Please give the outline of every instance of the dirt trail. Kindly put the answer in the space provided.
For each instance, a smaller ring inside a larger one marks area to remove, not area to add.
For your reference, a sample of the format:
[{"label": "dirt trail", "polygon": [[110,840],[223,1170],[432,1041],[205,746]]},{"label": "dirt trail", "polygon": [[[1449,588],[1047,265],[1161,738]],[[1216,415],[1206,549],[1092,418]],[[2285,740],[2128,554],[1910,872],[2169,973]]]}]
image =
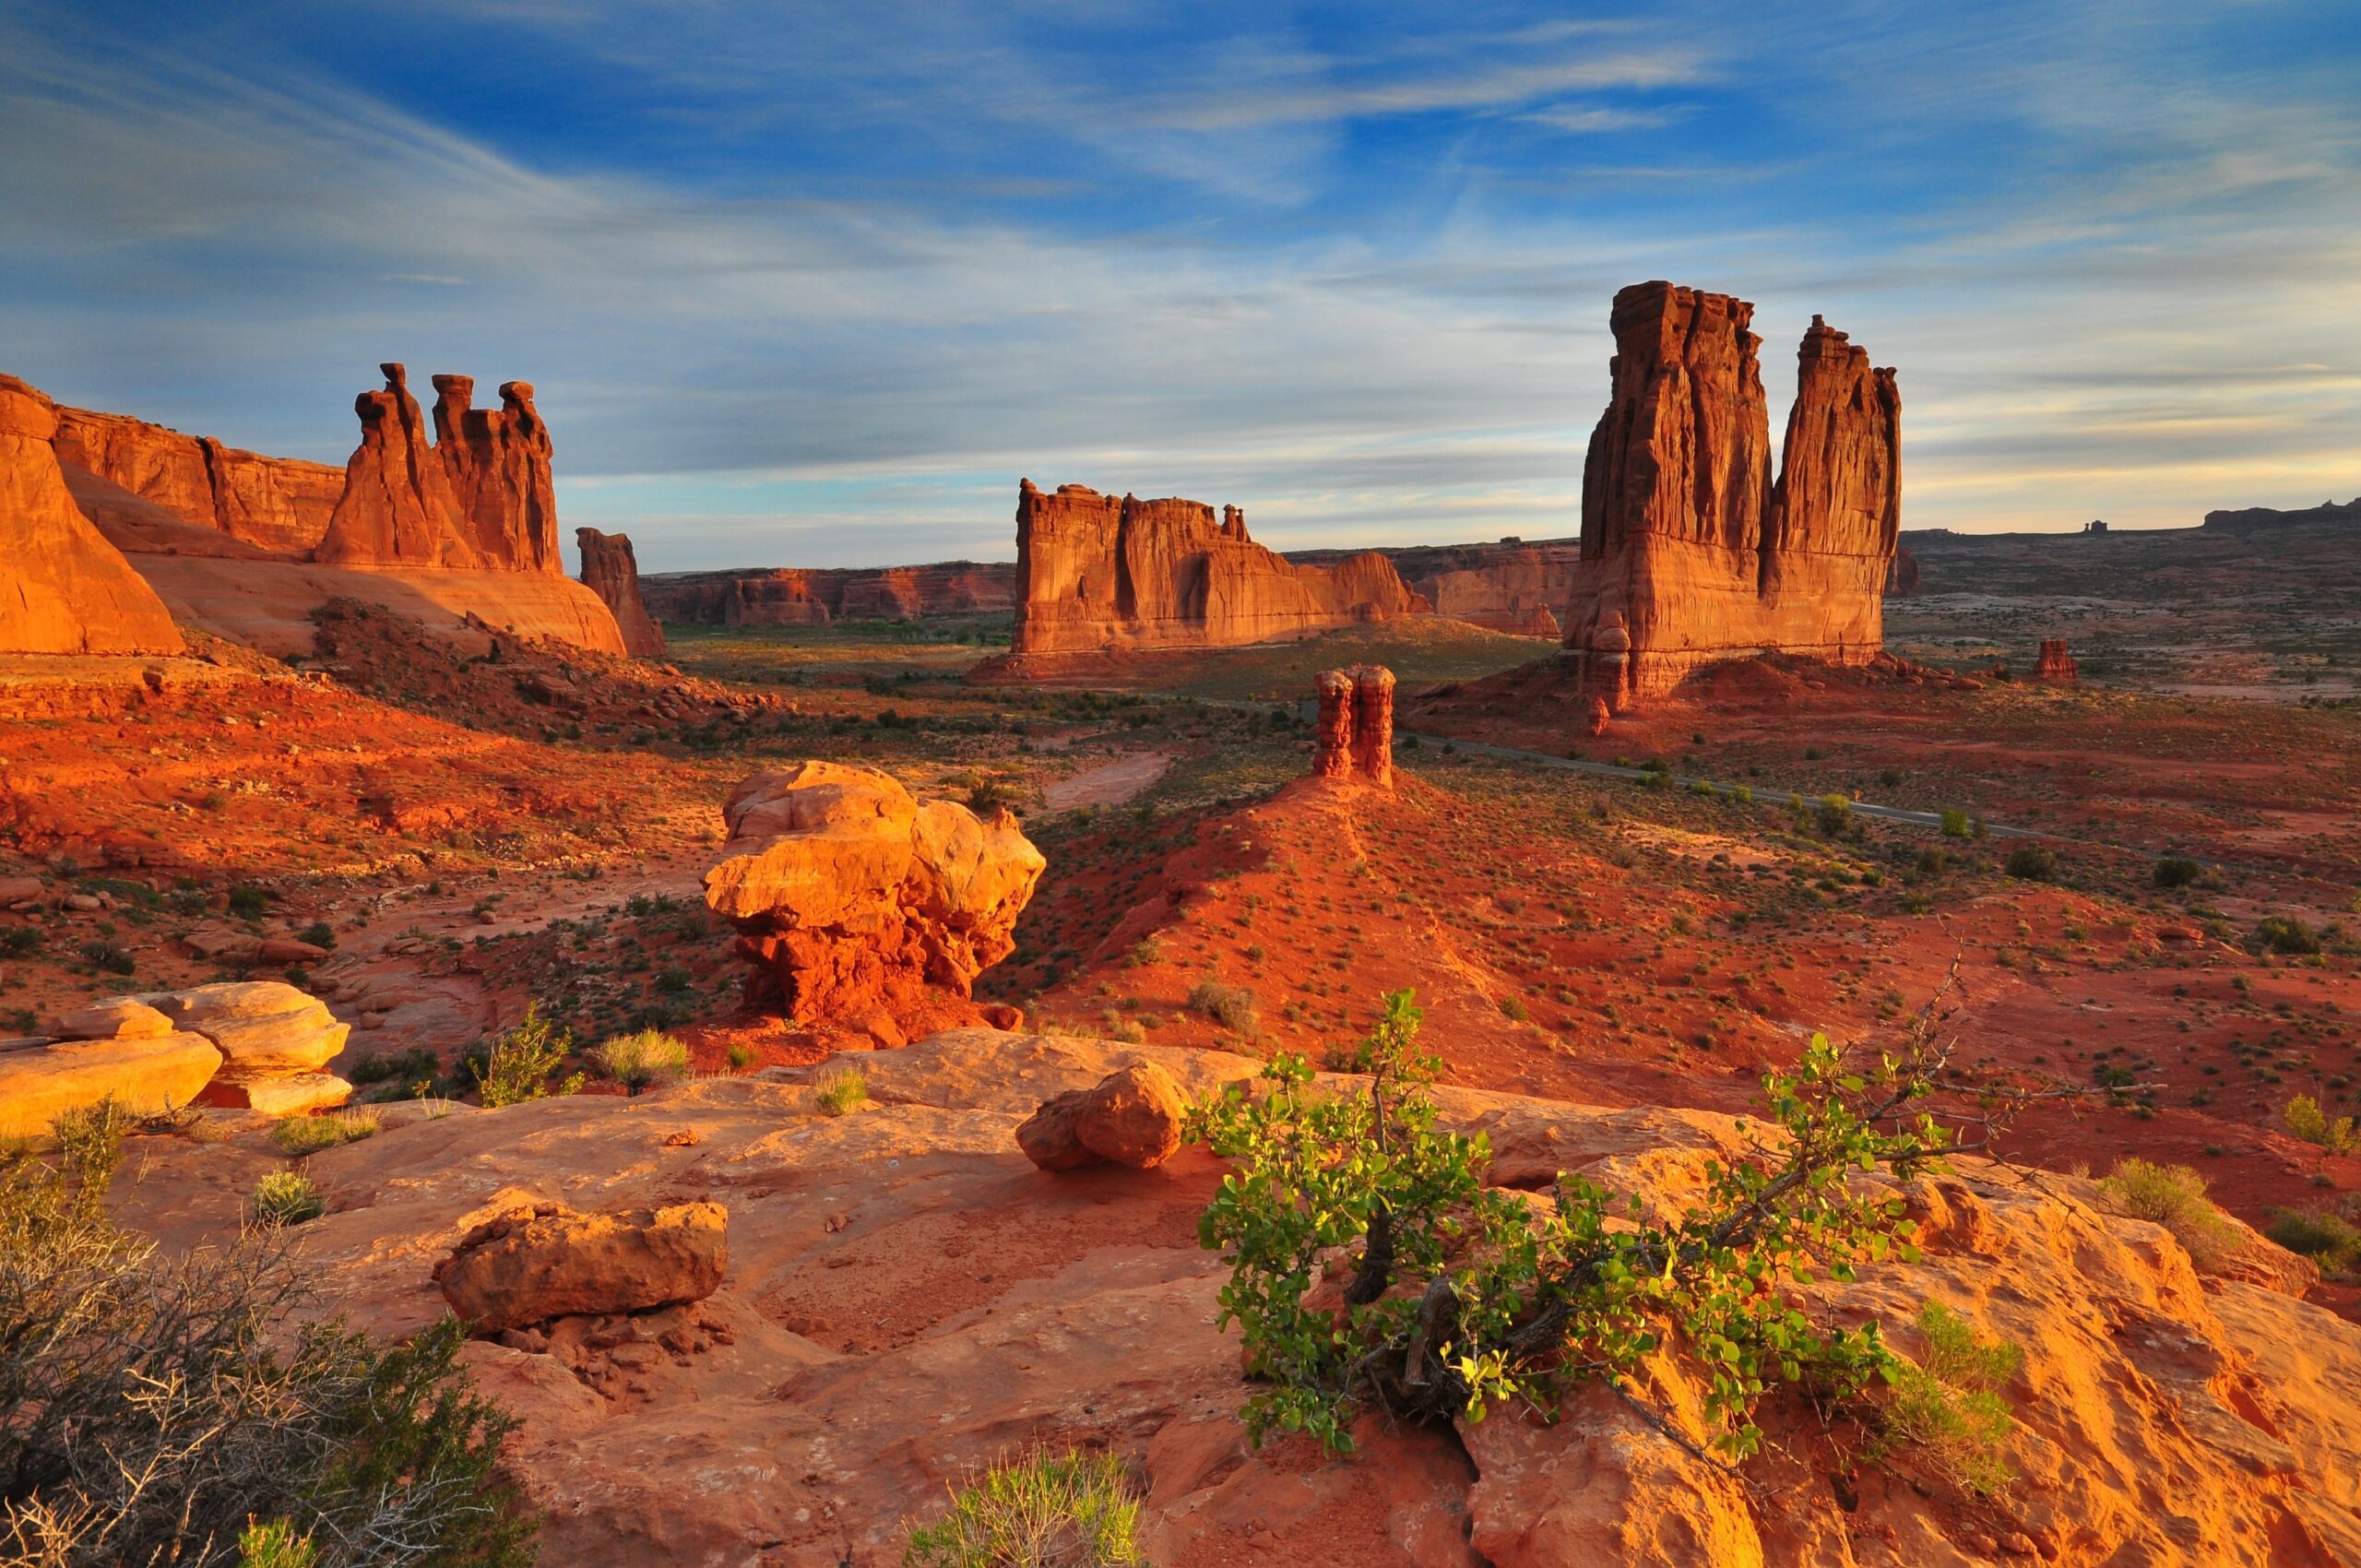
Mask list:
[{"label": "dirt trail", "polygon": [[1170,766],[1171,755],[1164,753],[1144,753],[1124,756],[1043,786],[1045,809],[1053,813],[1086,807],[1121,804],[1156,784]]}]

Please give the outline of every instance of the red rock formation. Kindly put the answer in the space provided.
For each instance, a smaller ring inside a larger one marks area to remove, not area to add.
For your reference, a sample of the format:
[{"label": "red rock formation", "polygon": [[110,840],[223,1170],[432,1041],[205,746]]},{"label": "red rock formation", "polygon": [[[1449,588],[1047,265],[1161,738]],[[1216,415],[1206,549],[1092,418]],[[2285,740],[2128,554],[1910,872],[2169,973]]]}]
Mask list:
[{"label": "red rock formation", "polygon": [[2078,680],[2078,668],[2070,652],[2067,638],[2046,638],[2041,641],[2037,661],[2032,676],[2035,681],[2074,684]]},{"label": "red rock formation", "polygon": [[78,510],[68,492],[52,442],[58,425],[54,407],[45,396],[14,377],[0,375],[0,651],[90,654],[180,653],[184,646],[161,600]]},{"label": "red rock formation", "polygon": [[1583,676],[1614,705],[1670,688],[1699,665],[1771,649],[1848,664],[1865,663],[1881,650],[1881,589],[1899,526],[1899,403],[1892,371],[1870,368],[1866,353],[1816,317],[1798,351],[1799,377],[1778,484],[1771,483],[1767,416],[1748,302],[1654,281],[1621,290],[1610,315],[1619,350],[1609,365],[1614,393],[1593,435],[1585,469],[1582,548],[1567,614],[1565,646]]},{"label": "red rock formation", "polygon": [[1091,1088],[1064,1091],[1047,1101],[1015,1129],[1015,1136],[1022,1150],[1036,1167],[1052,1172],[1109,1162],[1144,1170],[1160,1166],[1179,1151],[1188,1105],[1172,1075],[1157,1063],[1144,1063],[1117,1069]]},{"label": "red rock formation", "polygon": [[473,378],[465,375],[437,374],[432,379],[438,395],[433,412],[436,444],[478,557],[486,567],[520,571],[562,572],[552,474],[553,446],[545,423],[533,405],[531,384],[515,380],[500,386],[501,410],[477,410],[472,407]]},{"label": "red rock formation", "polygon": [[1367,551],[1325,569],[1296,566],[1246,538],[1243,515],[1234,509],[1217,525],[1210,507],[1188,500],[1105,496],[1077,484],[1047,494],[1024,481],[1017,507],[1018,588],[1011,668],[1048,656],[1163,647],[1223,647],[1289,639],[1340,626],[1427,612],[1431,606],[1407,589],[1384,556]]},{"label": "red rock formation", "polygon": [[[1410,589],[1431,603],[1435,614],[1504,632],[1559,639],[1561,628],[1554,611],[1566,605],[1580,552],[1579,540],[1526,541],[1505,538],[1494,543],[1380,548]],[[1287,560],[1298,565],[1332,566],[1348,553],[1337,551],[1287,552]]]},{"label": "red rock formation", "polygon": [[1594,698],[1590,705],[1586,719],[1586,731],[1593,738],[1603,737],[1608,728],[1611,720],[1610,711],[1603,699]]},{"label": "red rock formation", "polygon": [[[212,529],[267,552],[299,556],[310,553],[324,537],[344,481],[342,471],[329,464],[267,457],[229,446],[210,436],[193,436],[125,416],[60,407],[54,446],[60,460],[164,508],[184,524]],[[103,529],[109,519],[92,517]]]},{"label": "red rock formation", "polygon": [[1897,546],[1894,556],[1889,564],[1882,593],[1887,597],[1915,597],[1921,592],[1920,568],[1915,554],[1905,546]]},{"label": "red rock formation", "polygon": [[581,1214],[547,1203],[518,1205],[472,1228],[432,1272],[452,1311],[479,1337],[562,1316],[634,1313],[707,1298],[718,1288],[728,1265],[728,1210],[718,1203],[706,1201],[611,1214]]},{"label": "red rock formation", "polygon": [[961,561],[916,566],[848,569],[779,568],[650,575],[641,580],[641,598],[650,612],[663,621],[700,624],[823,624],[840,620],[909,620],[1007,611],[1013,606],[1015,569],[1011,564],[979,564]]},{"label": "red rock formation", "polygon": [[629,652],[635,657],[661,658],[666,649],[661,627],[649,617],[642,602],[633,544],[626,534],[609,535],[589,527],[575,529],[581,562],[581,581],[593,589],[613,612]]},{"label": "red rock formation", "polygon": [[721,861],[704,878],[707,905],[736,925],[740,955],[756,967],[748,985],[748,1002],[805,1026],[842,1022],[881,1036],[984,1022],[984,1012],[969,1000],[974,977],[1014,949],[1013,928],[1047,863],[1005,810],[985,822],[956,802],[918,802],[889,775],[845,765],[810,761],[751,777],[733,791],[723,812],[729,833]]},{"label": "red rock formation", "polygon": [[345,486],[314,558],[325,564],[472,568],[486,564],[471,540],[472,527],[456,494],[443,457],[430,445],[421,408],[407,388],[405,366],[389,362],[380,366],[387,383],[383,390],[361,394],[354,406],[362,424],[361,443],[347,463]]},{"label": "red rock formation", "polygon": [[1385,667],[1366,665],[1322,672],[1316,679],[1319,705],[1313,766],[1314,777],[1340,781],[1356,778],[1383,788],[1392,788],[1393,711],[1395,676]]}]

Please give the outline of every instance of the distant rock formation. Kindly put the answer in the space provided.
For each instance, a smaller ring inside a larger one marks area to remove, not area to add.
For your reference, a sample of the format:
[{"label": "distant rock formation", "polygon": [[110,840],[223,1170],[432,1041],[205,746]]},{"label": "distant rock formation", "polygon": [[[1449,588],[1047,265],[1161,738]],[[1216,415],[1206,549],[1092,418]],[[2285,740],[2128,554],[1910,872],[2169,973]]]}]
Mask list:
[{"label": "distant rock formation", "polygon": [[1613,395],[1593,434],[1585,466],[1581,555],[1566,616],[1565,649],[1584,680],[1614,705],[1670,689],[1696,667],[1774,649],[1850,665],[1869,662],[1882,647],[1880,592],[1896,544],[1900,508],[1899,399],[1892,371],[1870,367],[1867,353],[1816,316],[1798,350],[1799,378],[1778,482],[1772,482],[1767,415],[1749,302],[1655,280],[1619,291],[1610,316],[1619,351],[1610,362]]},{"label": "distant rock formation", "polygon": [[1013,607],[1016,570],[1013,564],[959,561],[912,566],[846,569],[767,568],[650,575],[641,579],[641,597],[650,613],[662,621],[692,624],[824,624],[845,620],[911,621],[939,616],[1005,612]]},{"label": "distant rock formation", "polygon": [[2310,523],[2361,524],[2361,495],[2343,505],[2329,500],[2315,507],[2296,510],[2284,510],[2263,507],[2213,510],[2205,515],[2202,526],[2207,528],[2237,529]]},{"label": "distant rock formation", "polygon": [[[1490,543],[1442,546],[1379,547],[1410,590],[1428,600],[1436,614],[1503,632],[1558,639],[1561,629],[1555,612],[1567,603],[1580,553],[1579,540],[1525,540],[1512,538]],[[1286,559],[1298,565],[1334,566],[1351,552],[1324,551],[1286,552]]]},{"label": "distant rock formation", "polygon": [[1922,591],[1919,564],[1915,554],[1905,546],[1897,546],[1892,559],[1889,564],[1883,589],[1885,597],[1916,597]]},{"label": "distant rock formation", "polygon": [[1109,496],[1075,484],[1047,493],[1022,481],[1017,509],[1018,583],[1012,660],[1140,649],[1227,647],[1293,639],[1333,628],[1429,612],[1432,606],[1406,588],[1390,562],[1374,551],[1359,552],[1325,568],[1298,566],[1251,540],[1242,511],[1228,507],[1218,525],[1210,507],[1192,501]]},{"label": "distant rock formation", "polygon": [[[267,457],[232,447],[211,436],[192,436],[130,417],[60,406],[54,446],[60,459],[169,511],[183,523],[213,529],[267,552],[306,557],[324,538],[345,480],[334,465]],[[111,519],[92,517],[103,528]]]},{"label": "distant rock formation", "polygon": [[476,553],[483,565],[499,570],[562,572],[552,474],[553,443],[532,401],[533,386],[518,380],[500,385],[500,410],[472,408],[473,377],[437,374],[432,379],[438,395],[433,414],[437,455],[442,458]]},{"label": "distant rock formation", "polygon": [[1004,809],[984,821],[957,802],[918,802],[892,777],[868,768],[807,760],[742,780],[725,804],[723,859],[704,877],[706,903],[737,928],[739,955],[754,967],[746,989],[749,1004],[805,1026],[844,1024],[891,1045],[943,1028],[986,1021],[987,1014],[969,1000],[976,975],[1014,950],[1013,929],[1047,864]]},{"label": "distant rock formation", "polygon": [[2058,683],[2075,683],[2078,680],[2078,669],[2069,651],[2068,640],[2063,638],[2047,638],[2042,640],[2036,663],[2032,674],[2033,680]]},{"label": "distant rock formation", "polygon": [[662,628],[648,615],[641,599],[635,551],[627,534],[608,534],[587,527],[576,529],[582,582],[597,593],[613,613],[628,650],[635,657],[661,658],[666,650]]},{"label": "distant rock formation", "polygon": [[1391,788],[1395,676],[1385,667],[1366,665],[1323,671],[1315,680],[1318,701],[1313,765],[1314,777],[1339,781],[1357,779],[1382,788]]},{"label": "distant rock formation", "polygon": [[44,395],[15,377],[0,375],[0,651],[82,654],[179,654],[184,646],[161,599],[76,507],[52,444],[58,423],[54,407]]},{"label": "distant rock formation", "polygon": [[388,362],[380,366],[386,382],[383,390],[360,394],[354,407],[362,423],[362,439],[347,464],[345,486],[314,558],[323,564],[478,569],[486,564],[471,540],[472,527],[455,493],[448,466],[429,442],[425,419],[407,386],[405,366]]}]

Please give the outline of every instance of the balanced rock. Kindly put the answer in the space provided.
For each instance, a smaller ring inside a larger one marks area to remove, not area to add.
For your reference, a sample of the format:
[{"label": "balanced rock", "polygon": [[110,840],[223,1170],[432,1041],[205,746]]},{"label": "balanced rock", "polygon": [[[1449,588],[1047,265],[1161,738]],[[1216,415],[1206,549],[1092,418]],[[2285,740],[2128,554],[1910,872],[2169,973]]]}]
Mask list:
[{"label": "balanced rock", "polygon": [[661,627],[650,617],[643,602],[634,547],[627,534],[609,534],[590,527],[575,529],[581,565],[580,580],[599,596],[615,616],[628,651],[636,658],[662,658],[666,646]]},{"label": "balanced rock", "polygon": [[1091,1088],[1063,1092],[1043,1104],[1016,1129],[1016,1139],[1027,1158],[1042,1170],[1063,1170],[1098,1163],[1115,1163],[1144,1170],[1159,1166],[1179,1150],[1186,1105],[1177,1083],[1162,1066],[1148,1063],[1120,1068]]},{"label": "balanced rock", "polygon": [[727,1209],[716,1202],[694,1203],[613,1214],[580,1214],[552,1204],[519,1206],[473,1228],[433,1269],[433,1277],[453,1312],[480,1337],[563,1316],[630,1313],[703,1300],[718,1287],[728,1265]]},{"label": "balanced rock", "polygon": [[1866,352],[1816,316],[1798,350],[1798,391],[1790,413],[1781,475],[1773,482],[1767,413],[1749,302],[1656,281],[1624,288],[1613,302],[1612,397],[1591,438],[1584,471],[1581,555],[1570,596],[1564,645],[1584,684],[1615,706],[1669,690],[1695,668],[1721,659],[1782,650],[1849,665],[1867,664],[1882,649],[1881,594],[1897,543],[1900,514],[1899,400],[1892,370],[1871,368]]},{"label": "balanced rock", "polygon": [[2046,638],[2041,641],[2037,660],[2031,678],[2036,681],[2058,683],[2075,683],[2078,680],[2078,668],[2070,652],[2067,638]]},{"label": "balanced rock", "polygon": [[0,652],[73,654],[180,654],[184,646],[161,599],[76,507],[52,445],[58,420],[50,398],[15,377],[0,375]]},{"label": "balanced rock", "polygon": [[1005,809],[984,820],[957,802],[917,802],[900,783],[881,771],[808,760],[742,781],[726,804],[724,859],[704,878],[707,905],[737,927],[739,954],[754,966],[748,1001],[802,1024],[889,1015],[939,1027],[982,1020],[970,997],[975,976],[1014,950],[1013,929],[1047,863]]}]

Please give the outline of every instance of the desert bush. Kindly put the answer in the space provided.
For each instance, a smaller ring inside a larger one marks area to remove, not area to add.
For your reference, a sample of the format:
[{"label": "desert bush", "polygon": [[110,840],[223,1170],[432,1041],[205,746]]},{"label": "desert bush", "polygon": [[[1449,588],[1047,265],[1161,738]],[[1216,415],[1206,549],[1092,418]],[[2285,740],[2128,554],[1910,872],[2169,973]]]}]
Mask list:
[{"label": "desert bush", "polygon": [[2257,944],[2267,950],[2288,956],[2318,955],[2322,949],[2319,936],[2307,922],[2296,917],[2273,915],[2263,918],[2257,926]]},{"label": "desert bush", "polygon": [[2272,1210],[2264,1232],[2278,1245],[2313,1259],[2327,1275],[2348,1277],[2361,1274],[2361,1228],[2340,1213],[2327,1210],[2300,1210],[2283,1208]]},{"label": "desert bush", "polygon": [[1963,839],[1970,837],[1974,832],[1969,813],[1958,808],[1944,808],[1940,814],[1941,831],[1945,837]]},{"label": "desert bush", "polygon": [[1140,1502],[1113,1455],[1069,1453],[1058,1458],[1043,1455],[1023,1463],[997,1465],[954,1495],[950,1514],[941,1524],[909,1530],[903,1568],[1129,1568],[1143,1562],[1136,1542]]},{"label": "desert bush", "polygon": [[2236,1232],[2207,1196],[2208,1180],[2191,1167],[2160,1164],[2132,1157],[2121,1159],[2098,1185],[2109,1205],[2122,1214],[2165,1226],[2200,1266],[2214,1265],[2237,1248]]},{"label": "desert bush", "polygon": [[29,925],[18,925],[0,930],[0,956],[21,957],[30,956],[39,952],[44,944],[44,934],[39,928]]},{"label": "desert bush", "polygon": [[728,1065],[732,1071],[742,1071],[753,1065],[758,1059],[758,1052],[752,1047],[742,1042],[733,1042],[727,1049],[725,1055]]},{"label": "desert bush", "polygon": [[864,1074],[859,1068],[847,1066],[827,1069],[819,1075],[813,1083],[813,1097],[816,1108],[826,1116],[842,1116],[867,1103],[870,1098]]},{"label": "desert bush", "polygon": [[1814,817],[1821,833],[1831,837],[1842,837],[1852,825],[1852,803],[1844,794],[1829,793],[1821,797],[1814,806]]},{"label": "desert bush", "polygon": [[2157,861],[2151,873],[2153,885],[2165,889],[2177,889],[2189,886],[2200,880],[2203,869],[2200,862],[2185,857],[2166,856]]},{"label": "desert bush", "polygon": [[94,967],[105,972],[126,976],[136,973],[136,964],[135,956],[118,943],[103,938],[90,940],[82,944],[79,950],[81,956]]},{"label": "desert bush", "polygon": [[1503,1016],[1514,1022],[1527,1022],[1530,1016],[1529,1010],[1522,998],[1513,994],[1505,994],[1498,1000],[1497,1007]]},{"label": "desert bush", "polygon": [[112,1222],[103,1199],[120,1152],[119,1125],[101,1118],[78,1123],[51,1162],[23,1154],[0,1161],[0,1562],[64,1568],[526,1568],[533,1527],[494,1470],[512,1421],[473,1393],[457,1360],[464,1333],[449,1317],[406,1346],[379,1346],[334,1324],[297,1322],[303,1294],[283,1229],[256,1227],[231,1244],[172,1255]]},{"label": "desert bush", "polygon": [[291,1117],[273,1125],[270,1136],[275,1146],[289,1156],[301,1157],[369,1137],[379,1130],[379,1121],[375,1114],[357,1110],[331,1114],[311,1114]]},{"label": "desert bush", "polygon": [[1123,963],[1125,968],[1138,968],[1162,961],[1165,950],[1157,937],[1151,935],[1143,938],[1133,945],[1125,954]]},{"label": "desert bush", "polygon": [[256,1225],[281,1228],[303,1224],[325,1213],[325,1199],[311,1178],[294,1170],[279,1170],[267,1173],[259,1180],[249,1202],[249,1213]]},{"label": "desert bush", "polygon": [[[1873,1323],[1851,1329],[1814,1321],[1757,1281],[1822,1272],[1844,1280],[1860,1259],[1916,1259],[1901,1199],[1847,1182],[1848,1174],[1886,1166],[1903,1173],[1935,1164],[1946,1134],[1911,1105],[1929,1091],[1924,1076],[1897,1065],[1857,1075],[1817,1036],[1796,1072],[1764,1079],[1777,1142],[1713,1170],[1707,1192],[1676,1221],[1658,1221],[1576,1175],[1560,1176],[1552,1210],[1482,1184],[1489,1142],[1440,1131],[1426,1090],[1437,1065],[1414,1049],[1415,1012],[1403,992],[1404,1023],[1364,1095],[1320,1093],[1303,1059],[1282,1052],[1265,1069],[1260,1096],[1236,1085],[1192,1111],[1189,1132],[1234,1167],[1198,1225],[1201,1245],[1223,1251],[1232,1273],[1219,1292],[1220,1324],[1240,1325],[1249,1371],[1267,1380],[1242,1411],[1252,1435],[1299,1431],[1343,1450],[1353,1408],[1372,1401],[1405,1418],[1479,1420],[1501,1398],[1551,1404],[1557,1384],[1584,1378],[1624,1382],[1659,1347],[1694,1346],[1719,1448],[1742,1458],[1761,1444],[1752,1409],[1773,1383],[1806,1384],[1831,1406],[1845,1403],[1896,1365]],[[1326,1305],[1306,1306],[1326,1253],[1358,1241],[1338,1322]]]},{"label": "desert bush", "polygon": [[267,910],[270,896],[264,888],[251,885],[240,885],[230,889],[226,897],[229,912],[235,917],[243,920],[257,920]]},{"label": "desert bush", "polygon": [[1872,1452],[1885,1452],[1903,1444],[1939,1479],[1970,1497],[1987,1498],[1999,1491],[2016,1474],[2003,1445],[2014,1424],[1998,1391],[2015,1376],[2023,1360],[2021,1348],[2006,1342],[1979,1340],[1970,1322],[1937,1302],[1923,1303],[1916,1322],[1924,1350],[1918,1363],[1899,1362],[1890,1396],[1880,1412],[1883,1431]]},{"label": "desert bush", "polygon": [[414,1047],[391,1055],[363,1054],[344,1070],[343,1075],[357,1086],[386,1082],[405,1085],[438,1077],[443,1065],[441,1058],[433,1051],[421,1047]]},{"label": "desert bush", "polygon": [[690,1062],[685,1043],[658,1029],[643,1029],[611,1038],[593,1049],[589,1055],[593,1065],[603,1075],[623,1085],[632,1097],[645,1089],[680,1081],[689,1076]]},{"label": "desert bush", "polygon": [[[501,1108],[549,1096],[548,1078],[574,1047],[570,1031],[539,1014],[538,1003],[530,1004],[519,1024],[492,1039],[481,1062],[469,1059],[468,1065],[477,1083],[480,1100],[485,1108]],[[579,1087],[578,1078],[561,1086],[561,1093],[570,1093]]]},{"label": "desert bush", "polygon": [[2009,876],[2022,880],[2047,881],[2054,879],[2058,870],[2058,861],[2055,852],[2041,845],[2024,844],[2012,849],[2007,859],[2004,869]]},{"label": "desert bush", "polygon": [[1252,989],[1226,984],[1209,977],[1196,983],[1185,1003],[1189,1009],[1211,1019],[1234,1033],[1251,1039],[1260,1034],[1257,1000]]},{"label": "desert bush", "polygon": [[338,946],[338,939],[334,929],[326,921],[314,921],[297,932],[298,939],[312,945],[331,950]]},{"label": "desert bush", "polygon": [[2349,1154],[2361,1145],[2361,1136],[2356,1136],[2354,1116],[2347,1115],[2331,1120],[2311,1096],[2299,1094],[2291,1098],[2284,1111],[2284,1125],[2290,1134],[2336,1155]]}]

